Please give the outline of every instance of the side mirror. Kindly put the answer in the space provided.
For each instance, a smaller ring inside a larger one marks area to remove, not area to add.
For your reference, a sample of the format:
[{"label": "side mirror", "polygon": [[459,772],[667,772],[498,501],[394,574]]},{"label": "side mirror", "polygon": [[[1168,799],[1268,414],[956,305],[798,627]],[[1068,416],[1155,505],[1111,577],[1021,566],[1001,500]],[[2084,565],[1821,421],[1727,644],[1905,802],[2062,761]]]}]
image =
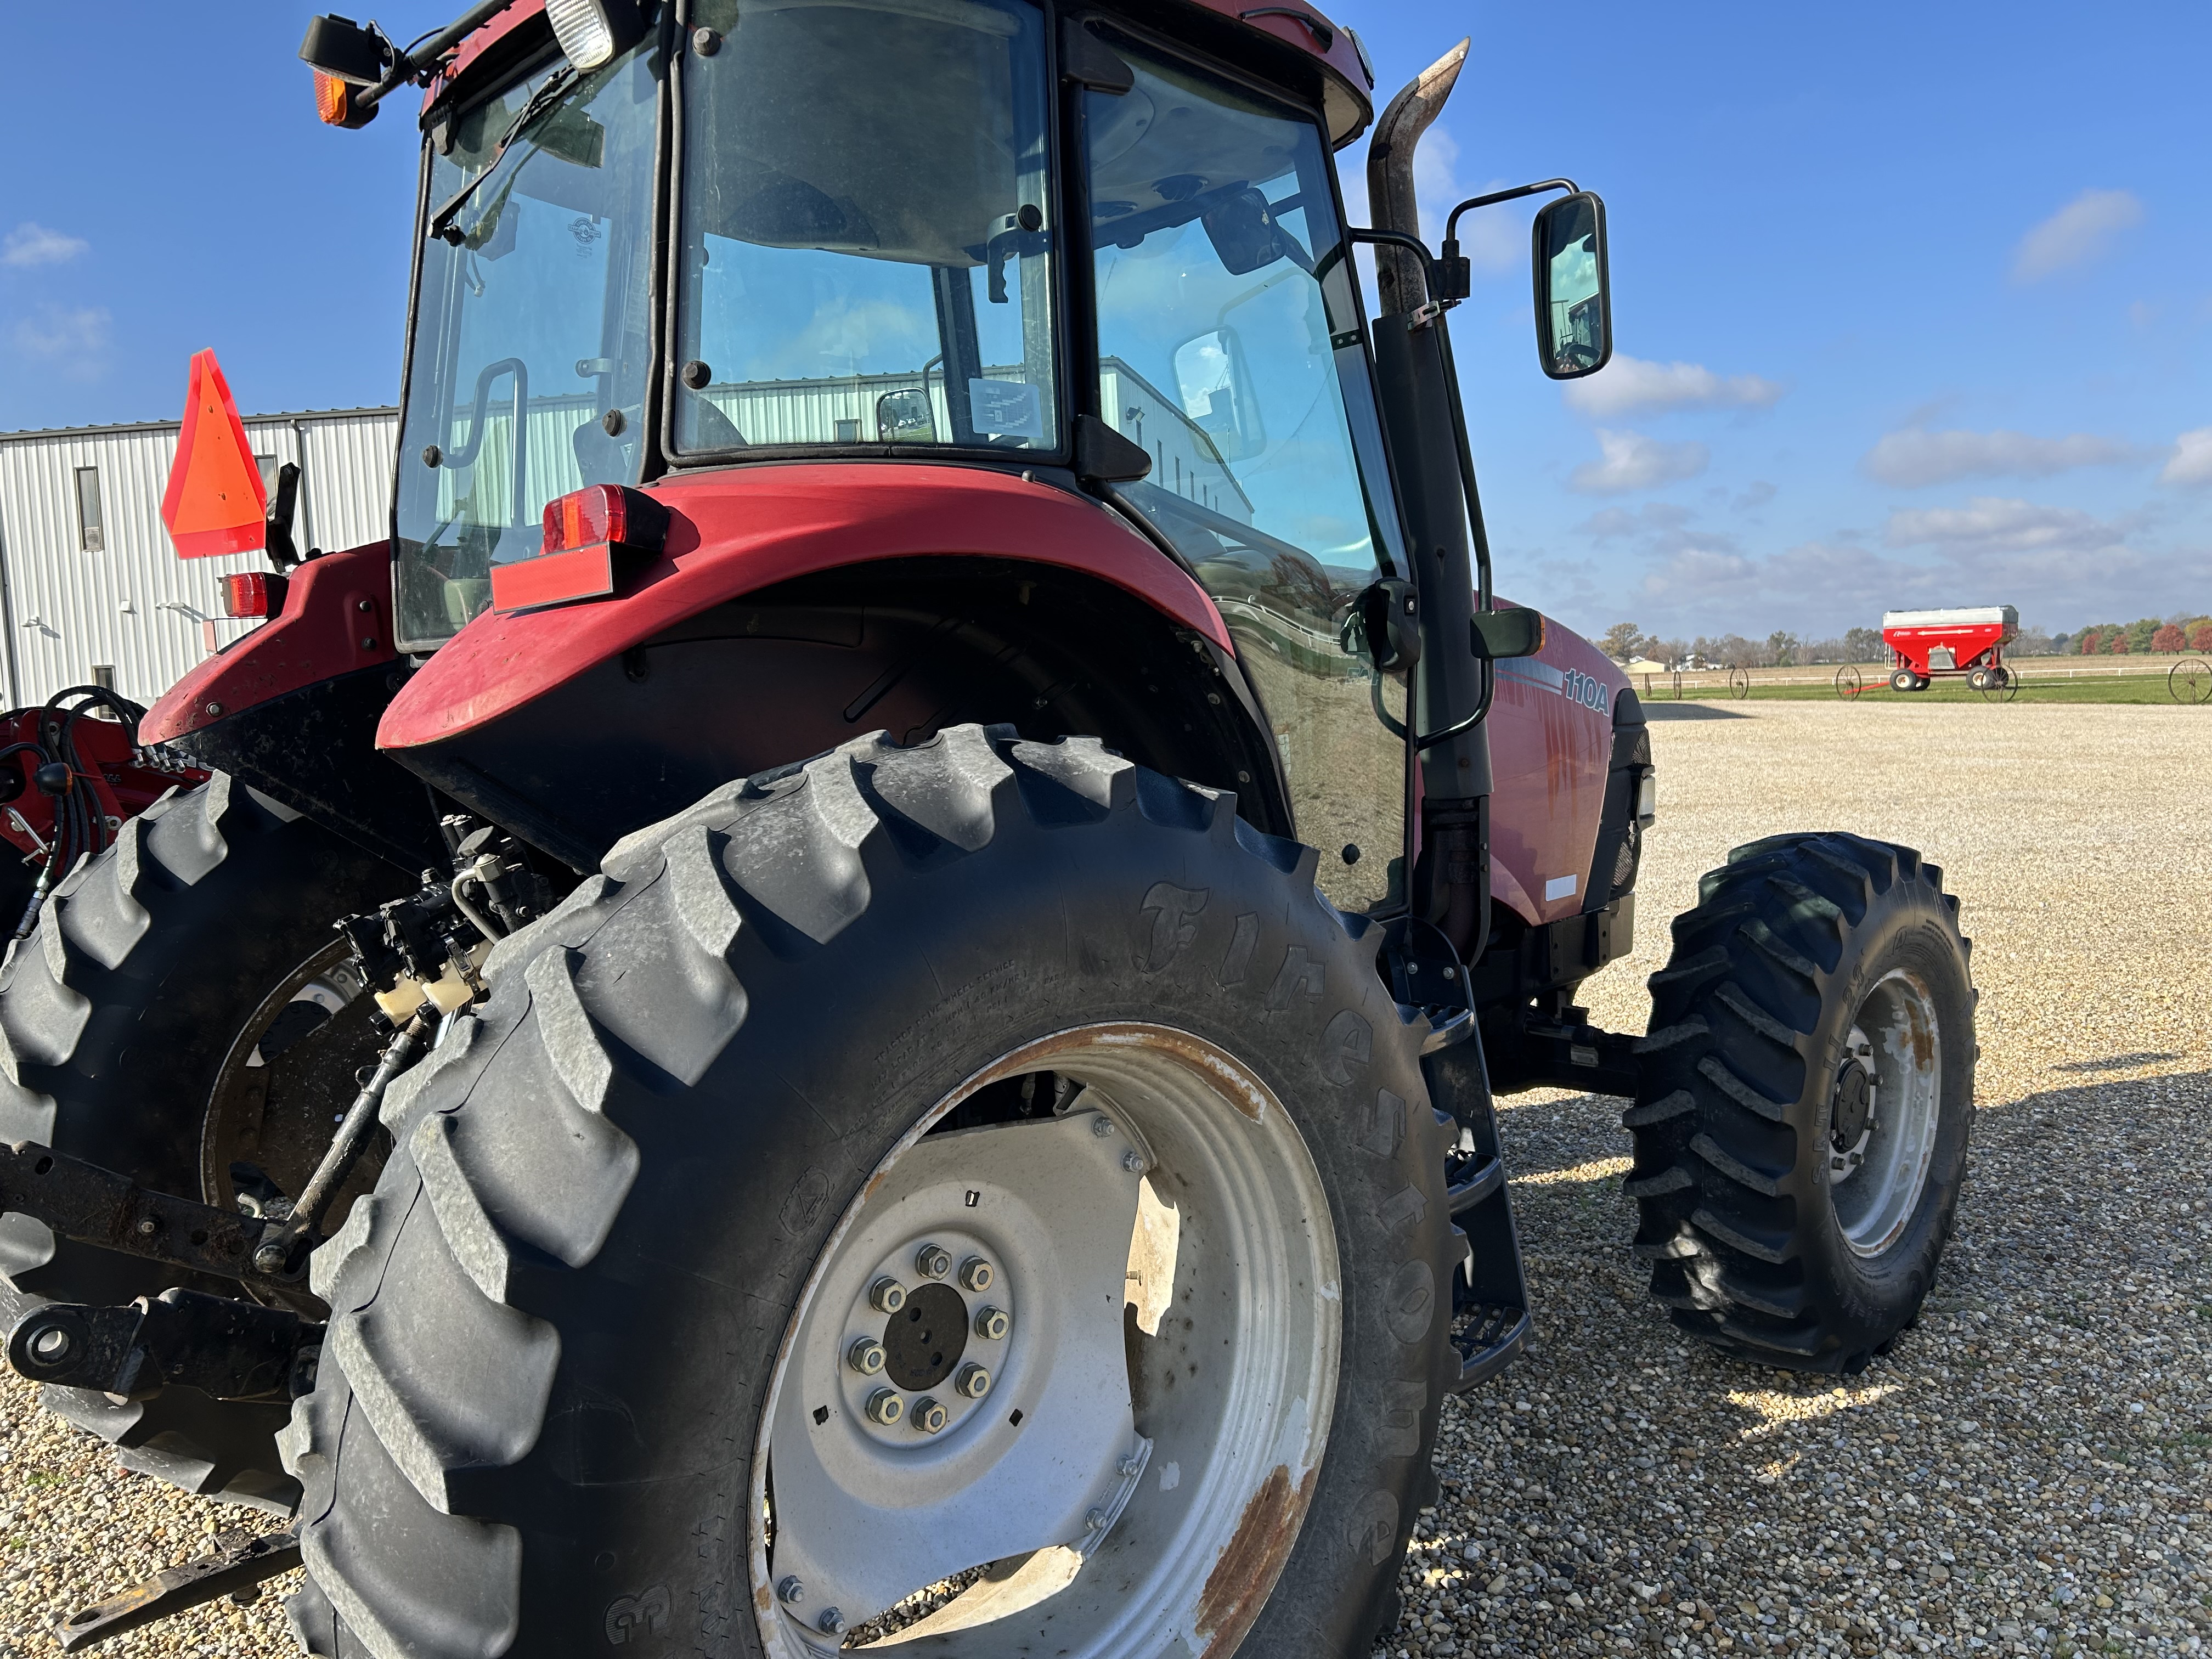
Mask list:
[{"label": "side mirror", "polygon": [[1540,364],[1546,375],[1555,380],[1576,379],[1595,373],[1609,361],[1612,348],[1604,210],[1601,199],[1592,192],[1577,192],[1549,203],[1535,217],[1533,234],[1534,277],[1537,340]]},{"label": "side mirror", "polygon": [[1200,221],[1216,253],[1230,275],[1244,275],[1273,264],[1286,256],[1288,246],[1264,194],[1257,188],[1249,186],[1226,195],[1204,213]]},{"label": "side mirror", "polygon": [[883,442],[933,442],[934,424],[933,409],[926,389],[902,389],[883,393],[876,402],[877,441]]},{"label": "side mirror", "polygon": [[1478,659],[1495,660],[1533,656],[1542,650],[1546,636],[1545,619],[1538,611],[1522,606],[1506,610],[1476,612],[1471,621],[1471,650]]},{"label": "side mirror", "polygon": [[1224,326],[1191,337],[1176,348],[1171,360],[1180,399],[1188,420],[1206,434],[1222,461],[1236,461],[1260,453],[1266,445],[1266,434],[1257,395],[1235,330]]}]

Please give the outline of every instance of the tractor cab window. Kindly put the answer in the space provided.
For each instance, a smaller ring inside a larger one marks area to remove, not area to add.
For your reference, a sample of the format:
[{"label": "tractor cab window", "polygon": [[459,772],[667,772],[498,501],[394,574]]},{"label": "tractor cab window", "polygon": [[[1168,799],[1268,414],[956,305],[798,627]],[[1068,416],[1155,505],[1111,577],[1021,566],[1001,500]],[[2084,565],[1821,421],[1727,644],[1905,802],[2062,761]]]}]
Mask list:
[{"label": "tractor cab window", "polygon": [[395,583],[402,648],[428,649],[450,636],[489,602],[489,566],[537,553],[546,501],[588,483],[635,482],[647,363],[652,184],[657,79],[647,46],[583,75],[557,59],[494,96],[431,126],[426,227],[399,465]]},{"label": "tractor cab window", "polygon": [[1406,572],[1326,144],[1317,126],[1194,68],[1116,40],[1111,44],[1134,72],[1130,92],[1085,94],[1102,414],[1152,458],[1150,475],[1121,495],[1186,556],[1217,602],[1263,702],[1285,765],[1299,836],[1324,851],[1319,884],[1347,909],[1385,906],[1403,896],[1393,860],[1402,842],[1405,753],[1378,715],[1402,716],[1403,676],[1371,684],[1352,602],[1376,578]]},{"label": "tractor cab window", "polygon": [[671,435],[677,453],[727,453],[774,446],[933,446],[1040,453],[1060,449],[1050,294],[1054,239],[1043,15],[1027,0],[702,0],[693,10],[712,49],[685,53],[681,204],[682,259]]}]

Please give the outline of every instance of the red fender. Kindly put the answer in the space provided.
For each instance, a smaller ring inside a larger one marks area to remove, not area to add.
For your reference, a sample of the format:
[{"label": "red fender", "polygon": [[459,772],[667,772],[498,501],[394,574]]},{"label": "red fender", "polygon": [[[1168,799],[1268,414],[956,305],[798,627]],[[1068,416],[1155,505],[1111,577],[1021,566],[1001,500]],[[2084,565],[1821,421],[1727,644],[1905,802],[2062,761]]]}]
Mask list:
[{"label": "red fender", "polygon": [[761,465],[660,480],[651,490],[672,511],[665,551],[612,598],[509,615],[486,613],[474,619],[415,674],[386,709],[376,736],[379,748],[398,751],[444,742],[532,702],[581,672],[711,607],[789,579],[871,560],[941,556],[1017,559],[1087,572],[1124,589],[1230,651],[1230,635],[1211,599],[1191,576],[1111,510],[1063,488],[982,468],[919,464],[796,463]]},{"label": "red fender", "polygon": [[390,544],[379,543],[309,560],[292,571],[282,612],[189,671],[153,705],[139,726],[143,742],[167,742],[281,695],[395,659],[391,630]]}]

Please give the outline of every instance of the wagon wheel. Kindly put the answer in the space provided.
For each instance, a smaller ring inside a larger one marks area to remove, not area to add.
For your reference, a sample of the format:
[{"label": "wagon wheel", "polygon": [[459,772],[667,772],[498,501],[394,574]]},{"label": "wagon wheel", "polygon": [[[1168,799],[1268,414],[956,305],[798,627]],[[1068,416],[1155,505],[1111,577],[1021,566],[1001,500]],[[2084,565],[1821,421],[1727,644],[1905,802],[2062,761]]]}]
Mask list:
[{"label": "wagon wheel", "polygon": [[1835,689],[1839,697],[1852,698],[1859,695],[1863,689],[1863,680],[1856,667],[1847,665],[1838,669],[1834,679]]},{"label": "wagon wheel", "polygon": [[2021,677],[2018,670],[2008,668],[1998,668],[1991,671],[1992,681],[1978,688],[1986,702],[2009,702],[2016,697],[2021,688]]},{"label": "wagon wheel", "polygon": [[1747,669],[1741,667],[1733,667],[1729,672],[1728,684],[1730,696],[1738,698],[1748,697],[1751,688],[1751,678]]},{"label": "wagon wheel", "polygon": [[2186,658],[2174,664],[2169,671],[2167,680],[2169,693],[2177,702],[2199,704],[2212,699],[2212,664],[2200,658]]}]

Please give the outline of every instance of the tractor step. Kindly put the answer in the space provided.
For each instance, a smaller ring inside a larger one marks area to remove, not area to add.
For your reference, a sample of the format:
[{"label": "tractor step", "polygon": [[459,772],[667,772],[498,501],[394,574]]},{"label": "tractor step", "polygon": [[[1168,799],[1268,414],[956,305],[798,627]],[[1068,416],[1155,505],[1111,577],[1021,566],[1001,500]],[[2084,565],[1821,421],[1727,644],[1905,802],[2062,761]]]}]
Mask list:
[{"label": "tractor step", "polygon": [[1462,1394],[1494,1377],[1523,1352],[1531,1331],[1531,1320],[1527,1310],[1509,1304],[1474,1303],[1455,1309],[1451,1340],[1461,1358],[1460,1376],[1449,1391]]}]

